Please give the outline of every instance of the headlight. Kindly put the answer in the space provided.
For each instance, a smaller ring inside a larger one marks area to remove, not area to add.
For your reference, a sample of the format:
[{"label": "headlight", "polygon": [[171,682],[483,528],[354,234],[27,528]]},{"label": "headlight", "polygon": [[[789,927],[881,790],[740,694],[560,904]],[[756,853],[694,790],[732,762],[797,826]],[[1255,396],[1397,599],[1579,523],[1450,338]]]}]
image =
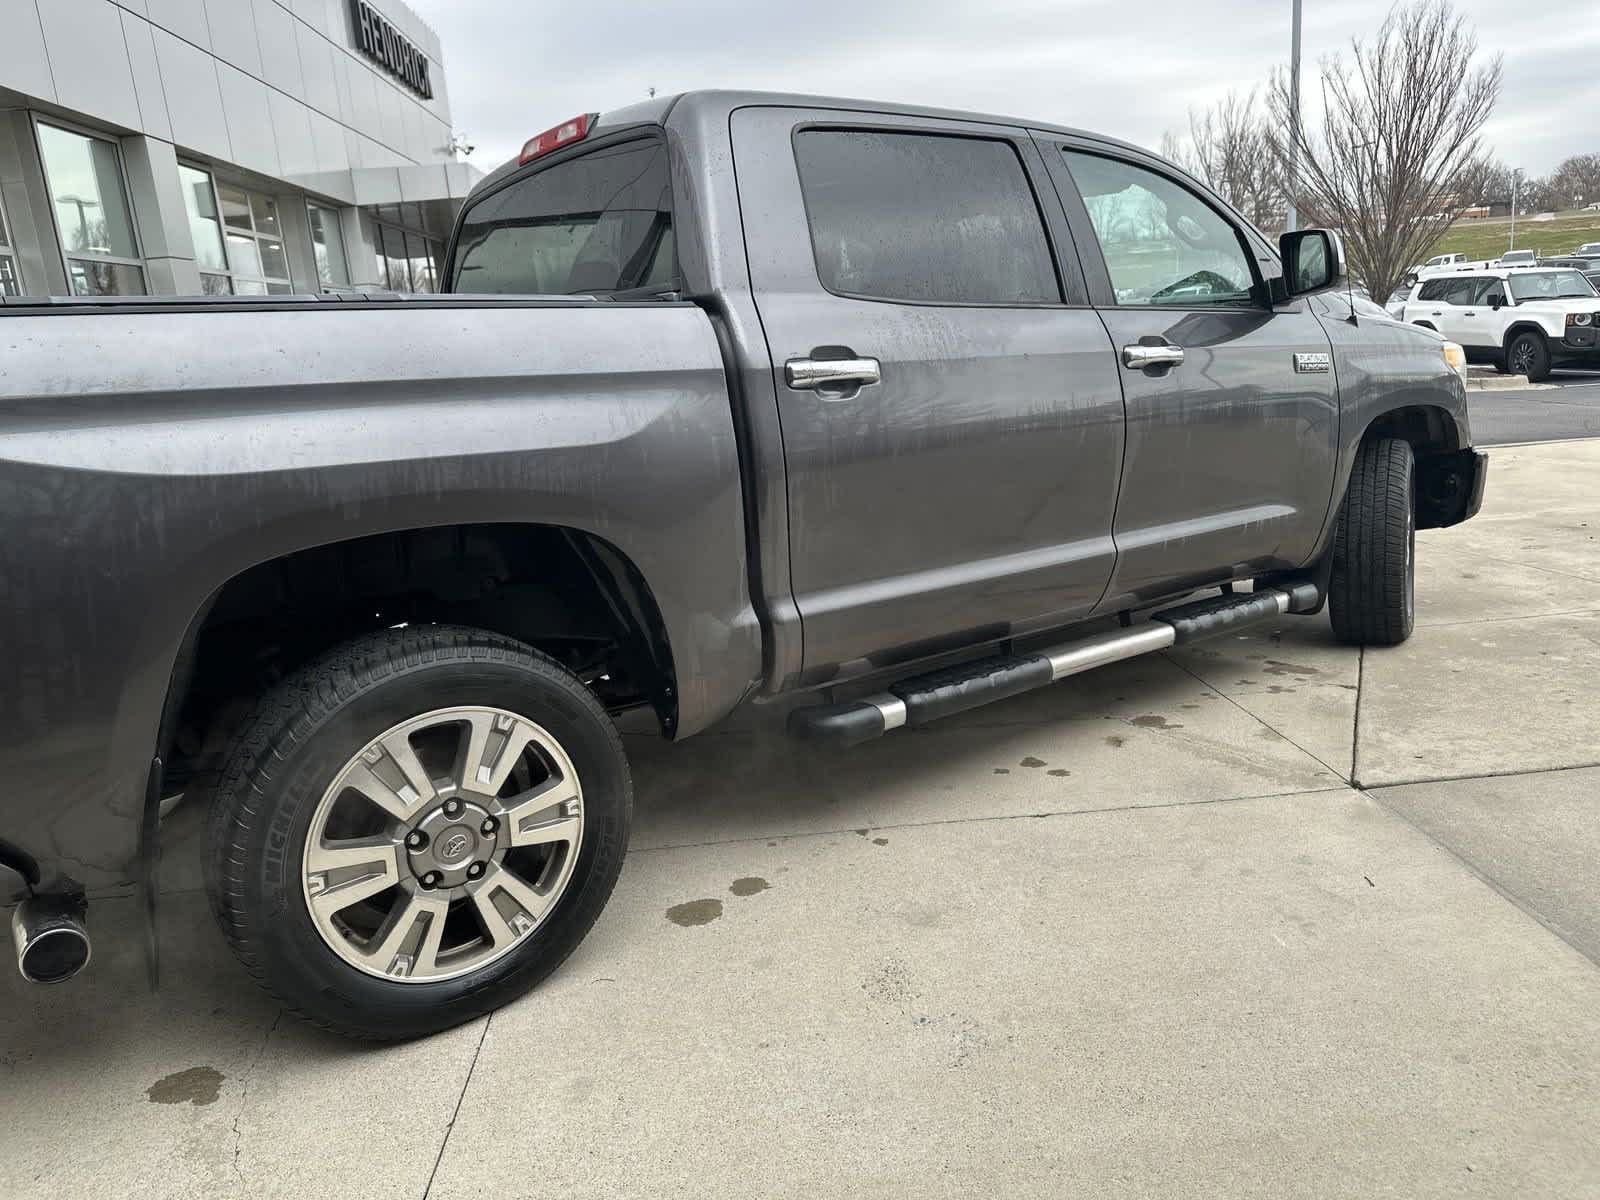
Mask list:
[{"label": "headlight", "polygon": [[1444,341],[1441,348],[1444,360],[1447,366],[1457,374],[1465,386],[1468,376],[1468,369],[1466,355],[1462,346],[1453,342]]},{"label": "headlight", "polygon": [[1585,312],[1567,314],[1567,324],[1575,326],[1588,326],[1593,322],[1594,318],[1593,314]]}]

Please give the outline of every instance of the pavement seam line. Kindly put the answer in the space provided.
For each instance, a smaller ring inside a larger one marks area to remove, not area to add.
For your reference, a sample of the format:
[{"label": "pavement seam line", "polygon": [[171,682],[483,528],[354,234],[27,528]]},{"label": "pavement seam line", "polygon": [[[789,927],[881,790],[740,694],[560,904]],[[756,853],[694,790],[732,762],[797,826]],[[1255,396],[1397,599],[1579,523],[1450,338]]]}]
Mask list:
[{"label": "pavement seam line", "polygon": [[1517,768],[1456,775],[1434,775],[1352,784],[1363,790],[1376,790],[1433,783],[1465,782],[1482,779],[1494,779],[1592,769],[1600,767],[1600,760],[1546,767]]},{"label": "pavement seam line", "polygon": [[461,1108],[495,1012],[491,1011],[486,1017],[460,1092],[448,1123],[437,1154],[422,1195],[422,1200],[428,1199]]},{"label": "pavement seam line", "polygon": [[1506,616],[1420,623],[1415,626],[1417,630],[1452,628],[1468,625],[1519,622],[1575,616],[1586,616],[1600,614],[1600,607],[1593,606],[1584,608],[1544,613],[1510,615]]},{"label": "pavement seam line", "polygon": [[1171,660],[1203,686],[1238,709],[1263,727],[1267,728],[1318,764],[1346,783],[1350,783],[1350,778],[1284,733],[1258,714],[1247,708],[1232,697],[1222,691],[1184,664]]},{"label": "pavement seam line", "polygon": [[670,851],[716,847],[768,841],[782,841],[843,835],[856,832],[864,827],[872,831],[910,830],[977,823],[1083,817],[1141,811],[1151,811],[1328,794],[1352,790],[1349,784],[1341,780],[1338,785],[1263,794],[1215,797],[1207,799],[1138,803],[1087,809],[1061,809],[1009,814],[991,814],[892,824],[855,825],[832,829],[787,833],[770,833],[700,842],[670,844],[629,849],[629,856]]},{"label": "pavement seam line", "polygon": [[1361,707],[1364,679],[1365,646],[1361,646],[1358,653],[1358,676],[1352,726],[1352,742],[1350,768],[1347,778],[1351,786],[1359,787],[1357,776],[1357,765],[1359,745]]},{"label": "pavement seam line", "polygon": [[1579,945],[1558,925],[1544,915],[1530,902],[1495,879],[1447,843],[1414,821],[1406,814],[1373,793],[1381,789],[1357,788],[1359,792],[1388,813],[1444,852],[1477,879],[1576,953],[1595,968],[1600,970],[1600,960]]}]

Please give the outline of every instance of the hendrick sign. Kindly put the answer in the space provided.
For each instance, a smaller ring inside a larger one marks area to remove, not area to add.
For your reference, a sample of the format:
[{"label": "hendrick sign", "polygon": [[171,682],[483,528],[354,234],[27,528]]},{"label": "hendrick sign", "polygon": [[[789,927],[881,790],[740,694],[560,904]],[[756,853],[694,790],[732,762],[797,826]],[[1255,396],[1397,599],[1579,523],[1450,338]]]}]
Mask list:
[{"label": "hendrick sign", "polygon": [[425,99],[431,99],[433,95],[429,71],[430,63],[426,55],[412,43],[364,0],[352,0],[356,45],[360,51]]}]

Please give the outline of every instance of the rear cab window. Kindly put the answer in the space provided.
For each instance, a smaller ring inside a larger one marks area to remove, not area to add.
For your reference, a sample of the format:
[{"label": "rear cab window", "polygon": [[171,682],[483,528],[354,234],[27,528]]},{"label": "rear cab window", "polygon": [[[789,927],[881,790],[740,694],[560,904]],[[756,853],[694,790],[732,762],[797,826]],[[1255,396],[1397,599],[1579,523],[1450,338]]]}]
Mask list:
[{"label": "rear cab window", "polygon": [[580,295],[627,296],[631,298],[670,297],[679,286],[666,144],[658,138],[648,136],[594,149],[516,178],[472,204],[462,216],[452,266],[451,291],[472,294]]},{"label": "rear cab window", "polygon": [[1006,140],[951,134],[881,130],[802,128],[794,134],[794,148],[817,273],[824,288],[837,295],[861,299],[963,306],[1061,305],[1062,291],[1039,206],[1016,148]]}]

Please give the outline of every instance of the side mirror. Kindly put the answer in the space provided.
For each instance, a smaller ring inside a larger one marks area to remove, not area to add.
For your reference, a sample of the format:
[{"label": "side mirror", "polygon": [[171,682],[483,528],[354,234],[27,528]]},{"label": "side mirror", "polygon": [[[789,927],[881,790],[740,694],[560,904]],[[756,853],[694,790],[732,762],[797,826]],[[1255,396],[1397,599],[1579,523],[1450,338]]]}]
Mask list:
[{"label": "side mirror", "polygon": [[1285,233],[1279,238],[1280,254],[1284,269],[1283,286],[1285,297],[1290,298],[1328,288],[1338,284],[1345,274],[1345,266],[1340,241],[1333,232],[1323,229],[1307,229]]},{"label": "side mirror", "polygon": [[1492,310],[1497,311],[1504,306],[1505,301],[1502,295],[1496,293],[1490,297],[1490,306]]}]

